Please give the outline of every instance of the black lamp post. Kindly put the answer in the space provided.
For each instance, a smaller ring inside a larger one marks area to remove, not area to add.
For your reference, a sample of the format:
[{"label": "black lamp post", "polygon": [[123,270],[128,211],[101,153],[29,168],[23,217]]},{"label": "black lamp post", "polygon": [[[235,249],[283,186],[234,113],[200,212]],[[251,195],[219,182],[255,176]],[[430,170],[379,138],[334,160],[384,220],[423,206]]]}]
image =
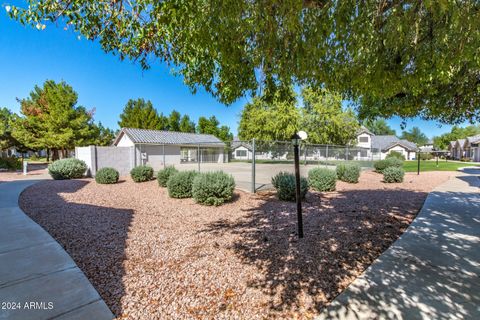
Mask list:
[{"label": "black lamp post", "polygon": [[299,131],[301,132],[296,133],[292,136],[292,140],[294,148],[294,159],[295,171],[296,193],[297,219],[298,219],[298,234],[299,238],[304,238],[303,227],[303,223],[302,210],[301,199],[300,170],[299,161],[300,163],[299,154],[299,146],[300,140],[303,140],[307,138],[307,134],[303,131]]}]

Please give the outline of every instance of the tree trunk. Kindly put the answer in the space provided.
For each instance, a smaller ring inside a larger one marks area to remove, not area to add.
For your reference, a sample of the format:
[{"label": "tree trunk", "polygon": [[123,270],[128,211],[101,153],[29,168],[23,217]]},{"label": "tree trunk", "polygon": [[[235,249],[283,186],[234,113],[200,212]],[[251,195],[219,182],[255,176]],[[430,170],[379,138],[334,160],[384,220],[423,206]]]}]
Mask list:
[{"label": "tree trunk", "polygon": [[59,159],[59,154],[58,149],[52,149],[52,161],[55,161]]},{"label": "tree trunk", "polygon": [[48,163],[50,159],[50,148],[48,148],[46,149],[47,155],[47,159],[46,159]]}]

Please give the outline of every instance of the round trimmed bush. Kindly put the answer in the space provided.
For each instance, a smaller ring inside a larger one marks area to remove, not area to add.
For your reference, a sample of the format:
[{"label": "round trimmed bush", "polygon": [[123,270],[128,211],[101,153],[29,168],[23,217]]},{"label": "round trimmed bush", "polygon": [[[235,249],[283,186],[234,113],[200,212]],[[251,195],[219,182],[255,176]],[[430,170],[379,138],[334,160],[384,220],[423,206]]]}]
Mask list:
[{"label": "round trimmed bush", "polygon": [[[296,190],[295,175],[291,173],[287,172],[280,172],[272,178],[272,183],[275,188],[277,192],[277,196],[280,200],[289,201],[296,201]],[[300,179],[300,191],[301,199],[304,199],[309,188],[308,180],[302,176]]]},{"label": "round trimmed bush", "polygon": [[140,166],[134,167],[130,172],[131,177],[134,182],[143,182],[151,180],[153,176],[153,168],[149,166],[142,165]]},{"label": "round trimmed bush", "polygon": [[22,169],[22,160],[18,158],[13,156],[11,157],[0,157],[0,169],[13,170],[17,170]]},{"label": "round trimmed bush", "polygon": [[198,203],[217,206],[222,204],[232,198],[235,186],[235,182],[232,176],[221,171],[215,172],[207,172],[196,175],[193,181],[192,188],[192,195],[194,200]]},{"label": "round trimmed bush", "polygon": [[352,163],[349,163],[345,164],[341,164],[337,165],[336,171],[338,179],[345,182],[352,183],[358,183],[359,178],[361,169],[359,165]]},{"label": "round trimmed bush", "polygon": [[85,162],[81,160],[73,158],[64,159],[58,160],[52,163],[48,167],[48,171],[52,178],[56,180],[73,179],[78,178],[82,178],[87,170],[87,166]]},{"label": "round trimmed bush", "polygon": [[193,182],[194,178],[199,174],[195,171],[181,171],[183,172],[178,172],[170,176],[168,180],[167,185],[168,192],[170,197],[175,198],[188,198],[192,197],[192,192]]},{"label": "round trimmed bush", "polygon": [[168,186],[167,185],[168,179],[169,181],[170,176],[178,172],[178,170],[173,166],[168,166],[163,169],[157,172],[157,179],[159,186],[164,187]]},{"label": "round trimmed bush", "polygon": [[332,170],[324,168],[313,168],[308,173],[308,180],[309,184],[314,190],[321,191],[334,191],[336,187],[337,173]]},{"label": "round trimmed bush", "polygon": [[389,183],[396,183],[403,182],[404,176],[404,171],[402,168],[394,167],[388,167],[383,171],[384,181],[384,182]]},{"label": "round trimmed bush", "polygon": [[95,176],[95,181],[100,184],[114,184],[118,182],[119,177],[119,173],[116,169],[109,167],[105,167],[98,170]]}]

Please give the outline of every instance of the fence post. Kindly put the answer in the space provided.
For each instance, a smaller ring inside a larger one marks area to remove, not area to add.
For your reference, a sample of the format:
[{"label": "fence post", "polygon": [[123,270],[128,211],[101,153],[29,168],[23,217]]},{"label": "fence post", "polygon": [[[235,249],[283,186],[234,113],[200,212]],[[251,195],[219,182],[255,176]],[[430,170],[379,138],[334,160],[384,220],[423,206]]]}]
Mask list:
[{"label": "fence post", "polygon": [[255,179],[256,175],[255,168],[256,170],[255,163],[255,152],[256,154],[255,145],[255,138],[253,138],[252,141],[252,162],[251,175],[252,173],[251,182],[251,192],[254,193],[256,192],[256,183]]},{"label": "fence post", "polygon": [[304,144],[304,164],[306,167],[307,163],[307,148],[308,148],[307,144]]},{"label": "fence post", "polygon": [[344,160],[348,161],[349,159],[349,149],[347,144],[346,149],[346,159]]},{"label": "fence post", "polygon": [[200,150],[200,146],[198,143],[197,150],[197,156],[198,168],[198,172],[200,172],[201,168],[200,161],[201,163],[201,155]]},{"label": "fence post", "polygon": [[165,152],[165,144],[162,145],[163,149],[163,165],[164,169],[166,166],[166,162],[165,164],[166,159]]},{"label": "fence post", "polygon": [[326,147],[325,162],[325,167],[327,167],[328,163],[328,149],[329,145],[327,143]]}]

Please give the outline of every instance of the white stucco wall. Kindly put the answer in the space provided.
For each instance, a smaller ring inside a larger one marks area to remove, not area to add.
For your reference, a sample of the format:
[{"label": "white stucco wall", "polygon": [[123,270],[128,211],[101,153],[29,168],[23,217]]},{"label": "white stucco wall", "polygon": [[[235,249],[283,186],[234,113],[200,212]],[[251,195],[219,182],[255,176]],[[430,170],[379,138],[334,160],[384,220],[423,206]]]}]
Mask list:
[{"label": "white stucco wall", "polygon": [[117,144],[118,147],[129,147],[134,146],[134,144],[126,134],[123,134],[120,140]]},{"label": "white stucco wall", "polygon": [[399,152],[404,155],[406,160],[414,160],[416,156],[416,153],[414,152],[410,152],[406,149],[403,147],[399,145],[393,147],[386,152],[384,152],[382,151],[381,155],[381,159],[385,159],[389,152],[393,151]]}]

